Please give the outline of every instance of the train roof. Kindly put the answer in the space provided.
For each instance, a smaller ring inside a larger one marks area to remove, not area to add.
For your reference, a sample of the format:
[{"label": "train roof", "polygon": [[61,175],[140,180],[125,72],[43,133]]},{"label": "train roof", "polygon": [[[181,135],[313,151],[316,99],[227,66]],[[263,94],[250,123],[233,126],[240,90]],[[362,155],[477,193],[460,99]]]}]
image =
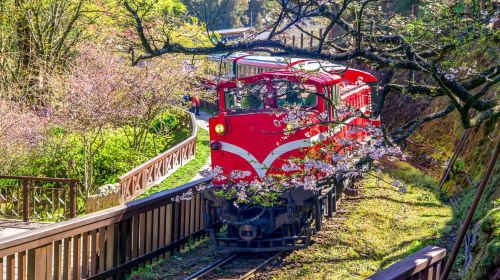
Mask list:
[{"label": "train roof", "polygon": [[365,82],[377,82],[377,78],[370,73],[352,68],[346,68],[346,66],[325,61],[314,60],[303,58],[289,58],[274,56],[267,56],[255,55],[245,52],[237,52],[229,54],[226,53],[220,54],[208,55],[209,59],[220,61],[227,60],[243,64],[251,65],[259,67],[267,67],[277,69],[284,69],[299,70],[315,72],[327,72],[331,74],[342,73],[343,78],[353,79],[355,80],[358,76],[362,76]]},{"label": "train roof", "polygon": [[322,85],[339,83],[341,81],[341,77],[337,75],[328,73],[321,72],[311,73],[294,71],[294,70],[279,70],[267,72],[253,76],[248,77],[240,78],[236,80],[229,81],[219,84],[219,88],[231,88],[237,86],[237,82],[242,82],[246,84],[250,84],[255,82],[259,80],[268,79],[284,79],[292,81],[318,85]]}]

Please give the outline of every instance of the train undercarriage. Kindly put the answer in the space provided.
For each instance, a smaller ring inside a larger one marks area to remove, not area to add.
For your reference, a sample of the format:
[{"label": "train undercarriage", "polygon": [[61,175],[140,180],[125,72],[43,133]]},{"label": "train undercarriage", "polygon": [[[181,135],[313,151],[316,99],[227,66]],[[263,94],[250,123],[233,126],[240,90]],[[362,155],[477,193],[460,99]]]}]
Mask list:
[{"label": "train undercarriage", "polygon": [[312,235],[321,229],[322,222],[324,217],[332,217],[336,210],[336,206],[342,192],[352,183],[350,179],[342,180],[330,179],[319,183],[317,190],[305,190],[297,188],[281,194],[280,198],[281,204],[270,207],[258,205],[241,205],[235,206],[232,201],[226,200],[216,195],[213,189],[205,190],[203,194],[205,201],[205,226],[218,250],[228,252],[242,251],[247,252],[282,251],[301,249],[310,245]]}]

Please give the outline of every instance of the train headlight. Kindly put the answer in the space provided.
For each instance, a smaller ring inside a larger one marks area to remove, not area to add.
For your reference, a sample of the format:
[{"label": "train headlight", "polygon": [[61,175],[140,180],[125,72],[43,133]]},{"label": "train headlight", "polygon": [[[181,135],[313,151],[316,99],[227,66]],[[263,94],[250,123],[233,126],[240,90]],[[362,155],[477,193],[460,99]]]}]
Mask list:
[{"label": "train headlight", "polygon": [[215,132],[218,134],[224,134],[225,130],[225,126],[222,124],[217,124],[215,127]]}]

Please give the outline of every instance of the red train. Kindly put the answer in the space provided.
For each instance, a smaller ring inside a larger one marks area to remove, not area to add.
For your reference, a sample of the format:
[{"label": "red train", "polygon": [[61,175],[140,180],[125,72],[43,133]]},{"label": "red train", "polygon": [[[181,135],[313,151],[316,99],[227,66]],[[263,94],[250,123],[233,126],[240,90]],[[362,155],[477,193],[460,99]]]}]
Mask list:
[{"label": "red train", "polygon": [[[206,205],[206,224],[219,249],[231,251],[255,251],[290,250],[308,246],[311,234],[320,229],[322,216],[326,212],[330,214],[335,211],[336,194],[341,191],[347,182],[336,178],[314,174],[319,180],[308,181],[305,177],[294,177],[298,170],[290,167],[295,159],[307,158],[313,153],[317,156],[323,144],[334,145],[341,139],[349,138],[361,140],[369,136],[362,130],[354,133],[349,128],[353,126],[364,127],[370,121],[364,117],[344,117],[333,111],[331,105],[347,105],[362,114],[370,115],[371,101],[376,95],[376,77],[365,72],[329,64],[328,68],[320,67],[318,62],[298,59],[291,63],[280,64],[281,58],[241,56],[228,61],[227,68],[236,69],[235,79],[220,83],[217,87],[219,110],[209,121],[212,168],[215,174],[213,181],[214,186],[205,191]],[[261,186],[267,184],[274,193],[275,204],[266,206],[266,201],[260,200],[260,191],[266,191]],[[309,123],[303,128],[300,122],[293,129],[289,129],[291,114],[300,114],[304,115],[296,120],[305,119]],[[344,123],[333,126],[326,123],[344,118]],[[309,72],[300,70],[308,66],[320,71]],[[280,65],[281,70],[269,70],[271,64]],[[252,68],[248,77],[244,74],[248,66]],[[236,204],[236,200],[248,202]],[[314,220],[315,228],[310,228]],[[307,186],[312,182],[314,187]]]}]

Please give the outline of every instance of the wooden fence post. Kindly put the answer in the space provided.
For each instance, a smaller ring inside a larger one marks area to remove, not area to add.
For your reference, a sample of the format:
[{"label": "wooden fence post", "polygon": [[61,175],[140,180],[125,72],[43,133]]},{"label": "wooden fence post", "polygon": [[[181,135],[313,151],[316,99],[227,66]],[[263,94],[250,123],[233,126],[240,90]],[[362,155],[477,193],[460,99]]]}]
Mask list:
[{"label": "wooden fence post", "polygon": [[70,218],[72,218],[76,217],[76,211],[77,213],[76,204],[76,187],[77,181],[71,181],[69,186],[70,186],[69,194],[70,206]]},{"label": "wooden fence post", "polygon": [[460,154],[464,144],[465,144],[467,138],[471,131],[470,129],[466,129],[462,134],[462,135],[457,145],[448,165],[438,186],[438,191],[441,191],[442,188],[448,177],[448,176],[452,169],[456,160]]},{"label": "wooden fence post", "polygon": [[22,179],[22,183],[23,199],[23,220],[24,222],[28,222],[29,220],[29,208],[30,204],[29,189],[29,183],[30,183],[28,179]]},{"label": "wooden fence post", "polygon": [[300,40],[300,48],[303,49],[303,45],[304,37],[303,33],[301,33]]},{"label": "wooden fence post", "polygon": [[418,9],[418,5],[414,4],[411,7],[411,13],[412,17],[417,17]]},{"label": "wooden fence post", "polygon": [[293,35],[292,38],[292,46],[295,47],[295,35]]},{"label": "wooden fence post", "polygon": [[313,41],[314,31],[311,31],[310,39],[309,46],[311,50],[313,47]]}]

